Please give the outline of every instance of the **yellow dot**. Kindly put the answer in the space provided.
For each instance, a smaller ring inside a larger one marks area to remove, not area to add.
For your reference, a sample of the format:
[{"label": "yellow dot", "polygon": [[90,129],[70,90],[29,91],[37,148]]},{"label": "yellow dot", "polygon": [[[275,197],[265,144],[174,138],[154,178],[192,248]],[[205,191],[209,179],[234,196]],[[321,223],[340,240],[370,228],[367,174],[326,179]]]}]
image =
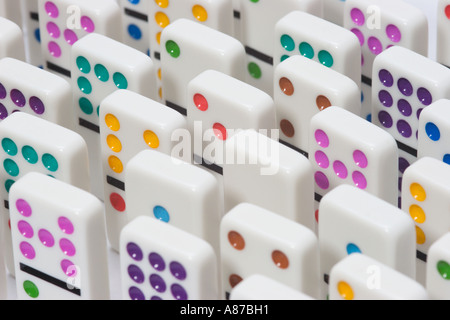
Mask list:
[{"label": "yellow dot", "polygon": [[105,122],[108,128],[113,131],[118,131],[120,128],[120,123],[118,119],[113,115],[111,114],[107,114],[105,117]]},{"label": "yellow dot", "polygon": [[206,21],[208,17],[208,13],[207,12],[203,7],[199,5],[195,5],[192,9],[193,16],[199,21],[202,22]]},{"label": "yellow dot", "polygon": [[163,98],[162,91],[162,87],[160,87],[158,93],[161,100]]},{"label": "yellow dot", "polygon": [[108,160],[108,163],[110,167],[113,171],[117,173],[121,173],[123,170],[123,164],[120,159],[115,156],[110,156]]},{"label": "yellow dot", "polygon": [[150,147],[154,149],[158,148],[159,146],[159,139],[157,135],[152,131],[150,130],[146,130],[143,135],[145,143]]},{"label": "yellow dot", "polygon": [[409,212],[413,220],[417,223],[424,223],[426,219],[426,216],[424,211],[420,206],[416,205],[411,205],[409,209]]},{"label": "yellow dot", "polygon": [[423,231],[420,227],[416,226],[416,240],[417,244],[421,244],[420,245],[425,243],[426,239],[425,233]]},{"label": "yellow dot", "polygon": [[163,79],[162,78],[161,68],[159,68],[158,71],[157,75],[158,73],[158,76],[159,80]]},{"label": "yellow dot", "polygon": [[108,135],[107,138],[107,143],[110,148],[113,152],[119,152],[122,150],[122,146],[121,142],[116,136],[112,135]]},{"label": "yellow dot", "polygon": [[337,289],[342,298],[346,300],[353,300],[354,296],[353,290],[349,284],[343,281],[340,281],[337,286]]},{"label": "yellow dot", "polygon": [[156,40],[159,46],[161,43],[161,32],[158,32],[156,35]]},{"label": "yellow dot", "polygon": [[163,8],[167,8],[169,4],[169,0],[155,0],[155,2],[159,7]]},{"label": "yellow dot", "polygon": [[411,183],[410,190],[411,194],[415,200],[422,202],[426,199],[426,193],[424,189],[421,185],[417,183],[413,183],[412,185]]},{"label": "yellow dot", "polygon": [[164,28],[168,25],[170,24],[170,20],[165,13],[161,12],[157,12],[155,15],[155,20],[158,25],[162,28]]}]

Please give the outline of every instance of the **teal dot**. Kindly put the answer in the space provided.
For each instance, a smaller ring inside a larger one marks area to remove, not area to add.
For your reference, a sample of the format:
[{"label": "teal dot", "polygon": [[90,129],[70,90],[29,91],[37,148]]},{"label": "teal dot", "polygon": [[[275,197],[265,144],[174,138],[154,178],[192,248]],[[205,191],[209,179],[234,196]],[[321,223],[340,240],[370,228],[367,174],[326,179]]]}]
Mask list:
[{"label": "teal dot", "polygon": [[127,89],[128,85],[128,83],[126,77],[122,74],[118,72],[115,72],[113,76],[113,80],[118,89]]},{"label": "teal dot", "polygon": [[38,155],[36,151],[30,146],[24,146],[22,149],[22,154],[25,160],[31,164],[36,164],[38,161]]},{"label": "teal dot", "polygon": [[178,58],[179,57],[181,53],[180,49],[178,45],[175,41],[170,40],[166,42],[166,51],[168,52],[170,56],[174,58]]},{"label": "teal dot", "polygon": [[166,209],[161,206],[155,206],[153,210],[153,211],[155,218],[156,218],[164,222],[169,222],[170,218],[169,214]]},{"label": "teal dot", "polygon": [[312,59],[314,56],[314,50],[310,44],[306,42],[302,42],[299,46],[299,48],[300,54],[307,58]]},{"label": "teal dot", "polygon": [[9,155],[11,156],[15,156],[17,154],[18,150],[17,145],[12,140],[8,138],[4,138],[2,141],[2,147],[5,152]]},{"label": "teal dot", "polygon": [[282,62],[289,58],[291,56],[287,55],[283,55],[280,59],[280,62]]},{"label": "teal dot", "polygon": [[361,251],[358,246],[352,243],[349,243],[347,246],[347,252],[349,255],[353,253],[361,253]]},{"label": "teal dot", "polygon": [[438,141],[440,138],[440,131],[437,125],[431,122],[427,122],[425,126],[425,130],[428,137],[433,141]]},{"label": "teal dot", "polygon": [[58,167],[58,163],[56,159],[51,155],[46,153],[42,157],[42,162],[45,168],[50,171],[53,172],[57,171]]},{"label": "teal dot", "polygon": [[79,99],[79,106],[83,113],[89,115],[93,113],[93,106],[91,102],[86,98],[83,97]]},{"label": "teal dot", "polygon": [[15,182],[14,180],[9,179],[5,181],[5,188],[7,193],[9,193],[9,191],[11,187]]},{"label": "teal dot", "polygon": [[78,68],[81,72],[86,74],[90,73],[91,69],[90,63],[89,62],[85,57],[81,56],[80,56],[76,59],[76,63]]},{"label": "teal dot", "polygon": [[90,94],[92,91],[92,86],[87,78],[83,77],[79,77],[77,81],[78,86],[81,92],[85,93],[86,94]]},{"label": "teal dot", "polygon": [[99,105],[96,109],[97,115],[98,117],[99,115],[99,111],[100,107]]},{"label": "teal dot", "polygon": [[260,68],[256,63],[252,62],[248,64],[248,71],[251,77],[252,77],[255,79],[260,79],[262,75],[261,69]]},{"label": "teal dot", "polygon": [[283,48],[288,51],[293,51],[295,48],[295,43],[293,39],[288,35],[283,35],[282,37],[281,35],[280,41]]},{"label": "teal dot", "polygon": [[320,63],[325,66],[330,68],[333,66],[334,62],[332,55],[327,51],[323,50],[318,53],[318,58]]},{"label": "teal dot", "polygon": [[107,69],[103,65],[99,64],[98,64],[94,67],[94,71],[96,75],[96,76],[99,80],[103,82],[107,82],[109,79],[109,73]]},{"label": "teal dot", "polygon": [[19,174],[19,168],[18,166],[13,160],[9,159],[5,159],[3,165],[6,172],[10,175],[14,177],[18,176]]}]

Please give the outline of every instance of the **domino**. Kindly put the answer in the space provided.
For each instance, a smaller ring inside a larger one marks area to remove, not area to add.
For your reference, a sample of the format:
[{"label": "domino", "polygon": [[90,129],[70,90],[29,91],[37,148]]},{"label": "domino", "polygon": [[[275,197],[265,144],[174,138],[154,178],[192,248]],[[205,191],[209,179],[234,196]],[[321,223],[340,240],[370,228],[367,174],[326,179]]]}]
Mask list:
[{"label": "domino", "polygon": [[[205,166],[219,174],[223,174],[223,164],[226,160],[225,151],[226,141],[232,137],[238,130],[252,129],[270,134],[270,130],[275,129],[276,123],[275,105],[273,99],[266,93],[244,82],[226,74],[215,70],[206,70],[190,81],[187,88],[188,93],[187,116],[188,127],[193,138],[192,142],[195,162]],[[203,138],[200,141],[195,137],[199,135]]]},{"label": "domino", "polygon": [[377,126],[354,114],[340,107],[332,106],[313,116],[311,120],[309,140],[309,158],[313,167],[315,186],[315,194],[316,206],[320,202],[322,197],[339,185],[348,184],[370,193],[392,204],[397,205],[399,196],[397,183],[398,161],[398,152],[395,140],[391,135]]},{"label": "domino", "polygon": [[330,277],[331,270],[338,262],[347,256],[357,253],[362,253],[385,264],[410,278],[414,279],[416,274],[415,263],[415,231],[414,224],[401,209],[369,193],[354,186],[346,185],[340,185],[323,197],[319,207],[320,212],[318,233],[320,256],[320,273],[322,277],[322,294],[326,294],[329,289],[333,288]]},{"label": "domino", "polygon": [[23,33],[20,27],[12,21],[0,16],[0,44],[1,42],[0,51],[0,58],[9,57],[25,61],[25,50],[23,37]]},{"label": "domino", "polygon": [[240,14],[242,41],[246,51],[246,68],[245,81],[273,96],[273,75],[275,47],[274,44],[276,23],[287,14],[295,10],[304,11],[322,18],[322,1],[318,0],[300,0],[256,1],[240,0]]},{"label": "domino", "polygon": [[448,30],[450,26],[450,0],[439,0],[438,4],[437,13],[437,48],[436,57],[437,61],[450,68],[450,38]]},{"label": "domino", "polygon": [[105,300],[110,298],[107,247],[105,228],[105,220],[101,201],[90,193],[67,183],[38,172],[30,172],[19,179],[10,189],[9,200],[11,204],[11,228],[15,265],[15,276],[17,291],[17,298],[21,300]]},{"label": "domino", "polygon": [[[108,238],[113,249],[119,250],[119,241],[120,231],[129,220],[128,215],[128,208],[129,202],[125,200],[128,189],[125,179],[127,168],[127,163],[140,151],[149,149],[170,154],[178,142],[171,138],[176,130],[187,130],[186,119],[177,112],[151,99],[132,91],[123,89],[115,91],[102,100],[99,113],[100,127],[101,165],[103,170],[105,214],[107,218]],[[143,198],[148,199],[148,195]]]},{"label": "domino", "polygon": [[343,26],[344,24],[344,16],[345,0],[344,1],[340,0],[323,0],[323,17],[324,19],[333,23],[339,26]]},{"label": "domino", "polygon": [[186,19],[178,19],[164,28],[161,34],[161,42],[164,49],[161,53],[162,83],[163,90],[162,95],[164,103],[169,107],[176,110],[182,114],[187,116],[187,106],[188,100],[186,88],[191,80],[205,70],[212,69],[229,75],[240,80],[244,80],[245,56],[245,51],[243,45],[236,39],[224,33],[196,22]]},{"label": "domino", "polygon": [[330,283],[329,300],[412,300],[421,301],[430,299],[425,287],[420,284],[413,279],[374,258],[363,254],[351,254],[343,259],[334,266],[330,275]]},{"label": "domino", "polygon": [[232,0],[233,12],[233,37],[241,41],[242,39],[241,21],[240,16],[240,0]]},{"label": "domino", "polygon": [[[5,244],[4,237],[3,233],[0,237],[0,300],[6,300],[8,297],[8,293],[7,272],[5,258]],[[3,229],[3,219],[1,219],[0,222],[0,228]]]},{"label": "domino", "polygon": [[6,263],[10,273],[14,275],[11,232],[9,225],[10,216],[9,212],[10,204],[8,199],[11,186],[27,173],[33,171],[45,174],[90,192],[89,179],[88,152],[86,144],[82,137],[73,131],[44,119],[22,112],[14,112],[0,123],[0,138],[1,144],[0,161],[3,165],[0,173],[2,206],[3,222],[2,232],[5,236]]},{"label": "domino", "polygon": [[417,275],[416,280],[425,285],[426,269],[428,252],[431,245],[439,238],[449,230],[450,220],[448,212],[448,208],[450,189],[448,186],[448,178],[450,178],[450,167],[445,163],[432,157],[424,157],[419,159],[405,170],[402,181],[402,210],[406,212],[415,223],[417,255],[416,263]]},{"label": "domino", "polygon": [[75,129],[87,142],[92,172],[91,178],[92,192],[98,197],[103,200],[104,186],[102,171],[99,107],[102,100],[115,91],[124,89],[132,91],[149,98],[154,98],[156,94],[156,86],[154,76],[154,65],[152,59],[144,53],[115,40],[96,33],[85,36],[72,46],[71,68],[75,118]]},{"label": "domino", "polygon": [[122,12],[123,34],[123,43],[132,47],[150,56],[149,18],[148,13],[151,0],[118,0]]},{"label": "domino", "polygon": [[372,86],[373,98],[372,105],[373,123],[391,134],[397,142],[399,150],[399,179],[401,178],[405,169],[417,160],[418,136],[419,123],[421,112],[434,102],[442,98],[450,98],[450,70],[436,62],[411,50],[397,46],[389,49],[379,55],[374,61],[373,70],[374,77]]},{"label": "domino", "polygon": [[254,274],[260,274],[271,278],[314,298],[318,298],[319,278],[318,269],[319,261],[318,240],[315,234],[307,227],[258,206],[247,203],[241,203],[225,214],[221,222],[220,232],[221,250],[222,284],[227,300],[233,288],[242,281]]},{"label": "domino", "polygon": [[274,99],[276,107],[277,127],[280,131],[279,142],[308,157],[309,141],[309,130],[311,118],[318,113],[331,106],[339,106],[359,116],[361,115],[360,89],[356,83],[348,77],[300,55],[295,55],[277,65],[274,72]]},{"label": "domino", "polygon": [[436,300],[447,300],[450,298],[449,281],[449,271],[450,254],[449,250],[450,238],[450,234],[448,231],[435,241],[430,247],[428,253],[428,259],[426,273],[426,288],[431,299]]},{"label": "domino", "polygon": [[372,117],[376,118],[376,114],[372,116],[372,92],[371,88],[372,84],[372,80],[376,81],[376,73],[372,74],[372,70],[375,58],[386,49],[395,46],[401,46],[424,56],[428,55],[428,21],[426,15],[418,8],[404,1],[379,0],[346,0],[344,7],[344,27],[354,33],[358,38],[360,42],[362,53],[361,59],[362,69],[363,111],[362,117],[372,121]]},{"label": "domino", "polygon": [[120,264],[123,298],[129,300],[219,300],[217,261],[216,256],[211,246],[205,241],[183,230],[148,216],[139,216],[127,224],[122,230],[120,238],[121,247]]},{"label": "domino", "polygon": [[226,152],[227,158],[223,168],[223,179],[225,202],[225,212],[229,211],[242,202],[247,202],[278,214],[290,220],[300,223],[311,230],[315,230],[316,223],[314,212],[314,182],[312,165],[307,158],[297,152],[254,130],[243,130],[232,137],[226,144]]},{"label": "domino", "polygon": [[39,8],[38,12],[42,53],[44,61],[44,69],[45,69],[69,80],[72,76],[71,71],[71,53],[73,44],[88,34],[95,33],[101,34],[116,40],[122,41],[121,16],[121,11],[119,6],[115,0],[100,0],[96,1],[86,0],[39,0],[38,4]]},{"label": "domino", "polygon": [[449,138],[450,132],[450,112],[449,114],[450,106],[450,99],[442,99],[436,101],[423,110],[421,113],[419,121],[418,142],[418,148],[417,150],[418,158],[426,157],[426,156],[435,158],[444,162],[450,165],[450,142]]},{"label": "domino", "polygon": [[4,17],[9,20],[13,21],[16,24],[21,27],[22,26],[21,5],[20,1],[12,0],[0,0],[0,16]]},{"label": "domino", "polygon": [[231,291],[229,300],[302,300],[313,300],[315,299],[285,284],[275,280],[268,276],[264,276],[259,274],[253,274],[248,277],[236,285]]},{"label": "domino", "polygon": [[19,111],[41,118],[62,126],[68,129],[74,129],[75,125],[73,118],[73,108],[70,102],[72,99],[72,89],[70,83],[64,79],[54,74],[23,61],[11,58],[4,58],[0,60],[0,118],[2,121],[14,112]]},{"label": "domino", "polygon": [[44,61],[41,48],[41,33],[39,23],[39,12],[38,1],[34,0],[20,0],[22,8],[23,22],[23,29],[24,37],[22,41],[25,41],[26,55],[26,61],[35,66],[42,68],[44,68]]}]

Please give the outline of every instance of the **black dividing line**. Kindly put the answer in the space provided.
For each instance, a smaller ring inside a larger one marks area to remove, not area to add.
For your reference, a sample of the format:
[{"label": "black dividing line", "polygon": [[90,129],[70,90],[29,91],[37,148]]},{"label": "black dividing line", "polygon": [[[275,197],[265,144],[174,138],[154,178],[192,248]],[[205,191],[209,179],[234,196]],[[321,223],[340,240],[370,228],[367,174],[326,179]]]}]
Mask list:
[{"label": "black dividing line", "polygon": [[398,148],[403,151],[415,157],[417,157],[417,150],[403,143],[396,140]]},{"label": "black dividing line", "polygon": [[233,13],[234,18],[239,19],[240,19],[240,12],[236,10],[234,10]]},{"label": "black dividing line", "polygon": [[372,79],[366,76],[362,75],[362,79],[361,79],[363,84],[365,84],[371,87],[372,85]]},{"label": "black dividing line", "polygon": [[314,193],[314,195],[315,201],[320,202],[323,197],[324,196],[317,194],[319,193]]},{"label": "black dividing line", "polygon": [[247,46],[246,45],[245,50],[247,54],[256,58],[271,65],[273,65],[273,57],[271,57],[265,54]]},{"label": "black dividing line", "polygon": [[148,16],[139,12],[126,8],[125,7],[125,11],[124,9],[126,15],[130,16],[143,21],[148,22]]},{"label": "black dividing line", "polygon": [[212,163],[209,162],[203,159],[202,157],[195,154],[193,155],[194,163],[199,164],[204,167],[221,175],[223,175],[223,168],[216,164]]},{"label": "black dividing line", "polygon": [[20,263],[20,270],[24,272],[54,285],[61,288],[66,290],[76,295],[81,296],[81,290],[78,288],[72,287],[68,285],[68,283],[53,277],[40,271],[33,268],[22,263]]},{"label": "black dividing line", "polygon": [[416,250],[416,255],[417,259],[424,261],[422,262],[427,262],[427,254],[424,253],[418,250]]},{"label": "black dividing line", "polygon": [[167,100],[166,101],[166,106],[167,106],[172,109],[176,111],[185,116],[187,116],[187,109],[184,108],[174,103]]},{"label": "black dividing line", "polygon": [[161,60],[161,56],[160,52],[155,51],[154,54],[154,58],[159,61]]},{"label": "black dividing line", "polygon": [[323,279],[326,284],[329,284],[329,275],[328,274],[324,274],[324,279]]},{"label": "black dividing line", "polygon": [[279,142],[284,145],[300,153],[306,157],[307,158],[309,157],[308,152],[304,151],[301,149],[287,142],[280,139],[279,138]]},{"label": "black dividing line", "polygon": [[106,179],[108,184],[122,190],[123,191],[125,191],[125,183],[121,181],[110,176],[107,176]]},{"label": "black dividing line", "polygon": [[79,118],[79,125],[82,127],[86,128],[99,134],[100,133],[100,129],[99,126],[81,118]]},{"label": "black dividing line", "polygon": [[4,200],[4,206],[8,211],[9,209],[9,201],[8,200]]},{"label": "black dividing line", "polygon": [[58,73],[70,78],[71,78],[71,71],[59,66],[48,61],[46,62],[47,68],[47,69]]},{"label": "black dividing line", "polygon": [[30,19],[32,20],[39,21],[39,14],[35,12],[30,12]]}]

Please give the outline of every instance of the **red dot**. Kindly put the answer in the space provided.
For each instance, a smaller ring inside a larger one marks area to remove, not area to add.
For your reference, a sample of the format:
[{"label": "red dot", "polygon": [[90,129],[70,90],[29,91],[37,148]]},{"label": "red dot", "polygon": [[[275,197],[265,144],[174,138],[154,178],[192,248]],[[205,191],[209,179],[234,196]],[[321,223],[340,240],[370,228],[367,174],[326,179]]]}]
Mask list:
[{"label": "red dot", "polygon": [[318,224],[319,221],[319,210],[315,210],[315,219]]},{"label": "red dot", "polygon": [[195,106],[201,111],[206,111],[208,108],[208,102],[204,96],[200,94],[195,94],[193,99],[194,101]]},{"label": "red dot", "polygon": [[445,9],[445,13],[447,18],[450,19],[450,5],[447,5]]},{"label": "red dot", "polygon": [[219,123],[215,123],[213,126],[213,128],[214,132],[218,139],[223,140],[223,141],[227,139],[227,133],[226,129],[223,125]]},{"label": "red dot", "polygon": [[126,205],[125,206],[125,201],[123,198],[123,197],[116,193],[111,193],[110,198],[110,202],[114,209],[121,212],[125,211]]}]

